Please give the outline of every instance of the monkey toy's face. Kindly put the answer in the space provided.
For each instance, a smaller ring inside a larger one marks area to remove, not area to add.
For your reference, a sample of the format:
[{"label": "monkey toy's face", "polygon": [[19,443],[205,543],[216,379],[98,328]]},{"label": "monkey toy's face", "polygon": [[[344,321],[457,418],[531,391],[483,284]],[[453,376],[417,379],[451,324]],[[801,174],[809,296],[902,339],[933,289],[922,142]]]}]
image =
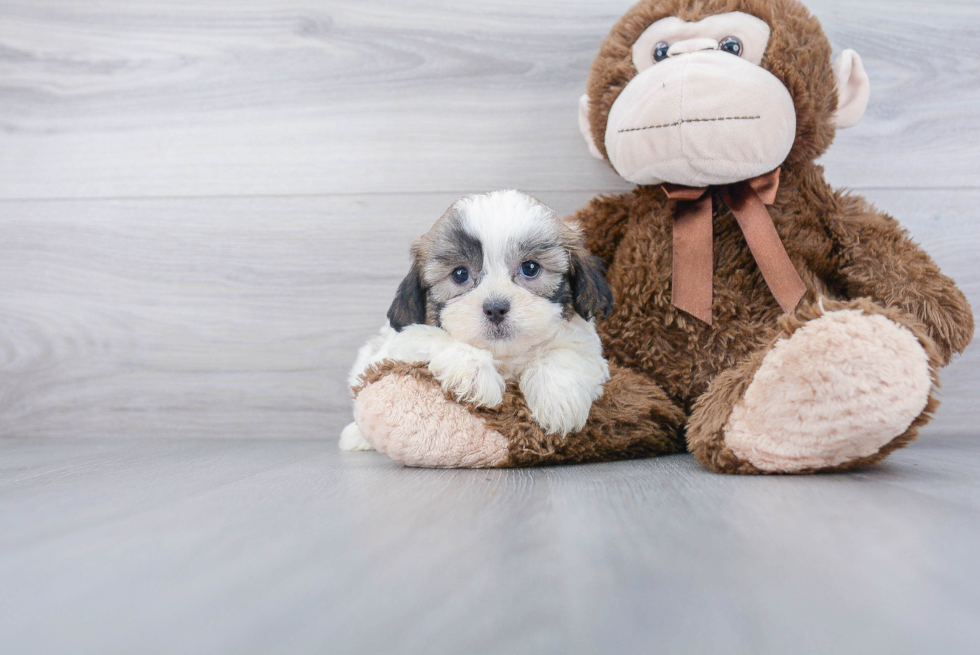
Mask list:
[{"label": "monkey toy's face", "polygon": [[[735,11],[709,15],[691,22],[672,15],[655,20],[642,31],[629,48],[630,61],[617,64],[622,69],[630,63],[632,76],[608,105],[600,108],[607,115],[604,134],[599,135],[589,121],[590,99],[584,95],[580,103],[580,125],[594,155],[605,156],[622,178],[639,185],[656,185],[664,182],[697,187],[735,183],[770,172],[787,160],[797,136],[797,108],[788,87],[762,64],[774,30],[759,17]],[[843,126],[857,122],[868,100],[868,83],[858,56],[847,50],[833,67],[840,96],[835,125]],[[620,86],[610,84],[599,103],[610,102],[608,88]],[[601,136],[602,149],[592,140]]]},{"label": "monkey toy's face", "polygon": [[771,171],[787,157],[795,138],[796,120],[792,97],[780,81],[760,65],[771,31],[764,21],[740,12],[715,15],[691,24],[673,16],[657,21],[642,34],[632,48],[632,60],[638,72],[615,101],[609,114],[605,144],[610,161],[621,176],[637,184],[653,184],[680,179],[693,186],[729,183]]}]

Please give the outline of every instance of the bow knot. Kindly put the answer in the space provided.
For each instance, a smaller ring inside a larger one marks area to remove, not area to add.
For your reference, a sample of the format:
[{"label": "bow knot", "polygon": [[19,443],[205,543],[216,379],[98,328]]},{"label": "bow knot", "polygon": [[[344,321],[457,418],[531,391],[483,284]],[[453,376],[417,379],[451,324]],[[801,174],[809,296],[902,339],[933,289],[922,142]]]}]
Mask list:
[{"label": "bow knot", "polygon": [[[664,183],[663,188],[669,199],[677,202],[673,231],[672,304],[710,325],[712,321],[713,254],[712,199],[709,187],[696,188]],[[752,254],[770,290],[785,313],[792,311],[806,292],[806,287],[792,263],[779,237],[766,206],[774,204],[779,184],[780,168],[772,172],[743,182],[720,187],[721,196],[736,218]]]}]

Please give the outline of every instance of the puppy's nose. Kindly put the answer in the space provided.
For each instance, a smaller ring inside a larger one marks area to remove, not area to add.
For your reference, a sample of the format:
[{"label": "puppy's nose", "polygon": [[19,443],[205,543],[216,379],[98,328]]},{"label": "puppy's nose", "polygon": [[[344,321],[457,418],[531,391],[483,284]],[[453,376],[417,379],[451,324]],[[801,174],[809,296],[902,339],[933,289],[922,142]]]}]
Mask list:
[{"label": "puppy's nose", "polygon": [[507,314],[510,308],[509,302],[505,300],[488,300],[484,303],[483,310],[488,320],[493,324],[498,325],[505,320]]}]

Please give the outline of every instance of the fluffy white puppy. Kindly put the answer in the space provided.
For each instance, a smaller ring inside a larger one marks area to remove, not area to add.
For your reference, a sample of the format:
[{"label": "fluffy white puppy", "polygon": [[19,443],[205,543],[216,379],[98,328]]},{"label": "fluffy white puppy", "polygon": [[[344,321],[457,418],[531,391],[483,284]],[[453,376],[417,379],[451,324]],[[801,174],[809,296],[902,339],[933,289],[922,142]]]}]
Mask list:
[{"label": "fluffy white puppy", "polygon": [[[401,283],[388,313],[389,323],[359,351],[348,381],[355,387],[368,367],[385,359],[427,364],[434,377],[460,400],[490,407],[500,404],[507,380],[516,380],[534,419],[548,432],[564,435],[580,430],[586,422],[593,401],[600,397],[609,375],[592,317],[610,313],[613,297],[604,278],[601,263],[587,251],[577,225],[564,222],[555,212],[523,192],[508,190],[465,197],[452,205],[428,232],[414,243],[412,269]],[[342,433],[340,447],[345,450],[371,449],[353,422]]]}]

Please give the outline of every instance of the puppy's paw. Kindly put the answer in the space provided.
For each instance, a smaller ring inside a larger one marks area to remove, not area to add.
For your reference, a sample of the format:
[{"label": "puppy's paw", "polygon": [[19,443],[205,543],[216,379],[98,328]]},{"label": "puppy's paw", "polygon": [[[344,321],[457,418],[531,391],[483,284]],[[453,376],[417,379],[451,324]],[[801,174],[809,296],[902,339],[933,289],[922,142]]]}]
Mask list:
[{"label": "puppy's paw", "polygon": [[558,434],[562,436],[579,431],[584,427],[588,419],[594,397],[601,395],[601,385],[598,393],[591,393],[581,385],[570,382],[569,380],[531,370],[521,378],[520,387],[533,417],[538,424],[548,433]]},{"label": "puppy's paw", "polygon": [[355,422],[351,422],[342,431],[339,444],[339,448],[344,451],[364,451],[373,450],[373,448],[364,438],[360,430]]},{"label": "puppy's paw", "polygon": [[442,349],[431,358],[428,368],[445,389],[455,394],[458,400],[488,407],[495,407],[501,403],[506,385],[504,379],[496,369],[492,354],[486,351],[466,346],[459,345]]}]

